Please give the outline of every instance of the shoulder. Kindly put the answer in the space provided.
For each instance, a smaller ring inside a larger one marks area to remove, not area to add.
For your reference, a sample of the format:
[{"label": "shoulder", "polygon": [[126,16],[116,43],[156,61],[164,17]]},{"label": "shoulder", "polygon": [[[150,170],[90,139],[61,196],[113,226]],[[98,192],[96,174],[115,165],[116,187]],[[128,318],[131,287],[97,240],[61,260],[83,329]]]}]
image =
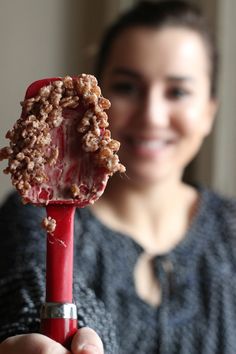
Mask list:
[{"label": "shoulder", "polygon": [[44,208],[34,206],[29,204],[25,205],[22,202],[20,196],[15,192],[11,192],[5,200],[0,207],[0,223],[3,228],[7,227],[11,228],[15,226],[27,228],[32,228],[38,226],[38,222],[45,216],[45,212]]},{"label": "shoulder", "polygon": [[205,190],[203,193],[203,202],[206,214],[206,216],[210,217],[214,217],[216,221],[220,222],[221,226],[221,230],[224,228],[229,230],[236,231],[236,198],[231,197],[227,197],[216,192],[209,190]]},{"label": "shoulder", "polygon": [[205,190],[203,194],[203,204],[204,202],[203,211],[205,223],[204,222],[198,227],[202,227],[202,232],[209,242],[204,252],[208,263],[214,262],[214,268],[218,270],[220,274],[223,269],[231,269],[230,273],[235,274],[236,268],[236,198],[230,198],[209,190]]},{"label": "shoulder", "polygon": [[1,233],[7,235],[7,239],[6,237],[2,239],[2,243],[12,240],[12,241],[16,239],[20,242],[25,242],[25,246],[30,239],[30,235],[34,233],[38,233],[38,235],[43,232],[41,225],[42,220],[46,214],[44,208],[34,206],[29,204],[25,206],[21,201],[21,199],[17,192],[12,192],[6,199],[0,208],[0,223]]},{"label": "shoulder", "polygon": [[45,215],[45,211],[44,208],[37,207],[30,205],[23,205],[19,196],[15,191],[9,195],[0,208],[0,223],[1,237],[0,260],[0,264],[1,268],[6,270],[8,266],[12,267],[17,266],[21,261],[23,265],[26,259],[28,260],[40,261],[43,255],[45,246],[45,233],[41,226],[42,219]]}]

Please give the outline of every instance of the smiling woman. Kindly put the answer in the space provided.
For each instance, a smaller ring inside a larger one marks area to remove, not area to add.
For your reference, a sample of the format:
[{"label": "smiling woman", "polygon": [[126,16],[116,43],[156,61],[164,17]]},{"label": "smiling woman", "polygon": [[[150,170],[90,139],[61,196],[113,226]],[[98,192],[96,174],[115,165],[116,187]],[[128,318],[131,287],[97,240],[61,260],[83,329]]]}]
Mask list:
[{"label": "smiling woman", "polygon": [[[225,288],[222,282],[219,286],[215,284],[213,273],[219,274],[221,265],[231,262],[227,251],[219,263],[215,257],[221,247],[225,233],[222,223],[229,225],[227,247],[231,247],[235,234],[231,227],[236,224],[233,215],[236,208],[235,201],[227,200],[201,187],[196,187],[183,183],[182,177],[186,168],[200,150],[203,142],[212,129],[217,108],[217,92],[218,56],[213,38],[200,12],[191,5],[180,1],[167,1],[158,3],[142,3],[122,17],[109,29],[102,44],[97,63],[97,74],[104,92],[111,101],[110,124],[112,133],[121,143],[120,156],[127,169],[127,179],[114,178],[109,184],[104,196],[97,204],[90,208],[99,220],[110,229],[116,230],[118,235],[125,236],[133,241],[132,247],[125,244],[129,251],[129,257],[136,253],[128,270],[131,277],[131,287],[139,299],[153,308],[152,314],[140,309],[140,319],[133,317],[131,300],[123,301],[123,305],[129,309],[131,333],[140,333],[145,316],[147,324],[151,322],[156,331],[156,344],[152,352],[169,353],[206,353],[210,347],[210,343],[216,332],[211,330],[212,326],[227,326],[227,321],[236,322],[236,310],[231,302],[233,315],[215,322],[212,318],[217,311],[217,307],[211,305],[217,298],[220,302]],[[223,335],[214,342],[211,352],[216,354],[219,347],[222,353],[231,353],[222,343],[233,343],[234,351],[236,347],[233,337]],[[152,345],[140,347],[139,341],[139,351],[150,354]],[[124,353],[134,351],[134,347],[127,347],[120,341]],[[212,288],[214,283],[217,288],[217,295]],[[232,260],[234,267],[236,254]],[[137,306],[141,307],[141,303],[137,301]],[[229,296],[234,293],[231,288]]]}]

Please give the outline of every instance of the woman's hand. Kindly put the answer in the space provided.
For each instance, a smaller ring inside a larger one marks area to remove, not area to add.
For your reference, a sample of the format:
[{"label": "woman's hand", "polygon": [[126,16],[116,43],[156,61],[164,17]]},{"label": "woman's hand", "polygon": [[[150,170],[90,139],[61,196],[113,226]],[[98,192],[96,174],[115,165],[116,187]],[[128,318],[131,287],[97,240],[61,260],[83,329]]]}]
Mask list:
[{"label": "woman's hand", "polygon": [[104,354],[104,351],[102,342],[100,338],[95,331],[90,328],[86,327],[79,329],[74,336],[72,341],[71,348],[71,352],[74,354]]},{"label": "woman's hand", "polygon": [[33,334],[19,335],[10,337],[3,341],[0,345],[0,354],[66,354],[104,354],[103,346],[102,342],[100,338],[94,330],[85,327],[77,331],[73,338],[71,346],[71,352],[66,349],[60,344],[45,336],[40,334]]}]

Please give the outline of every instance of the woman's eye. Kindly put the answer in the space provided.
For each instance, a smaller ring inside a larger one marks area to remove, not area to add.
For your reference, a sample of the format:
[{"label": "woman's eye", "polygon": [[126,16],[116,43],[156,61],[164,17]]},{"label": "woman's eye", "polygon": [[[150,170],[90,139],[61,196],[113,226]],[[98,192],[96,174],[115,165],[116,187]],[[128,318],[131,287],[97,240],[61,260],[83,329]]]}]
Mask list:
[{"label": "woman's eye", "polygon": [[137,86],[137,85],[134,84],[129,82],[119,82],[111,84],[110,88],[112,92],[116,94],[123,95],[135,96],[139,94],[139,90]]},{"label": "woman's eye", "polygon": [[172,87],[174,88],[170,88],[167,92],[167,96],[171,99],[179,99],[184,98],[184,97],[189,95],[191,93],[186,89],[178,87]]}]

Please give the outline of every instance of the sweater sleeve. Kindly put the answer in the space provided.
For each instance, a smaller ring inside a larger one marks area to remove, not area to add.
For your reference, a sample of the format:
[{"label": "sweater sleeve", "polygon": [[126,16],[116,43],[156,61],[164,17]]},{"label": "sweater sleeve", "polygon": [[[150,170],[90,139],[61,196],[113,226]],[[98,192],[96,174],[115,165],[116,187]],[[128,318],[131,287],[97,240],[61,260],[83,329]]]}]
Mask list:
[{"label": "sweater sleeve", "polygon": [[45,261],[45,235],[39,226],[41,221],[45,214],[42,208],[22,204],[18,195],[13,192],[7,199],[0,209],[0,224],[1,236],[0,259],[0,337],[1,340],[11,335],[34,332],[39,331],[39,311],[44,295],[44,283],[45,271],[44,267]]},{"label": "sweater sleeve", "polygon": [[[221,241],[222,245],[221,249],[221,258],[225,261],[224,263],[229,265],[226,268],[235,275],[236,273],[236,199],[232,199],[224,198],[222,201],[222,205],[219,209],[219,214],[218,218],[221,229],[222,230],[221,235]],[[232,281],[236,280],[236,276],[233,276]]]}]

